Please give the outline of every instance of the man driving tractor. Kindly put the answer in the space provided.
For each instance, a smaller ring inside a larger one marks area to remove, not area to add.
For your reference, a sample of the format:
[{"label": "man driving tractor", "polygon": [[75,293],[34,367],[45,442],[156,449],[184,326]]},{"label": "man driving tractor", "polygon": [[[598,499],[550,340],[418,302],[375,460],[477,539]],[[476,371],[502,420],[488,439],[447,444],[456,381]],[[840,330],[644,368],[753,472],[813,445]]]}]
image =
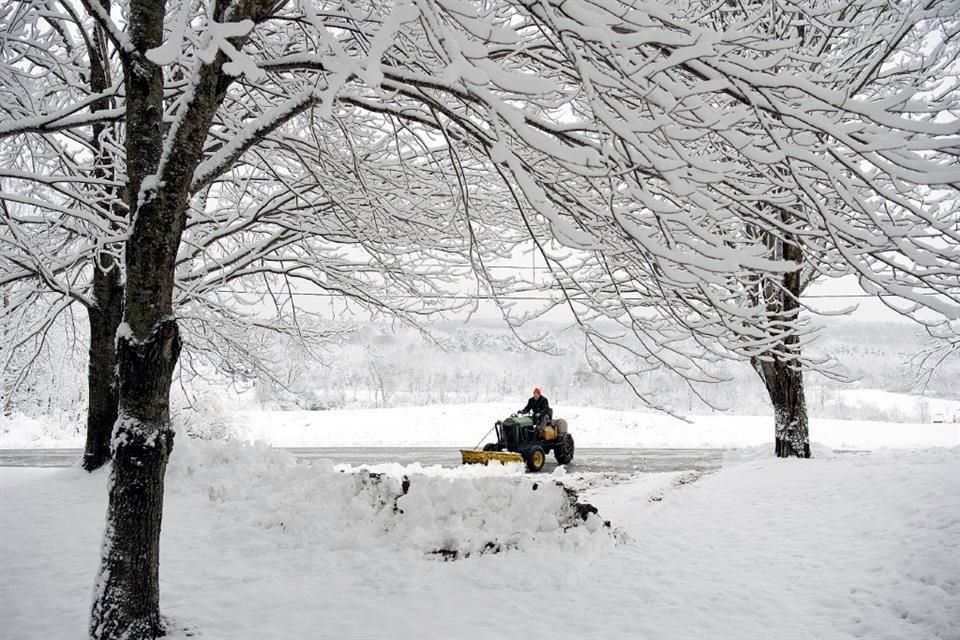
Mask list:
[{"label": "man driving tractor", "polygon": [[533,395],[528,401],[525,407],[518,412],[518,414],[530,413],[535,425],[541,429],[546,426],[549,421],[552,420],[552,410],[549,406],[548,399],[542,395],[540,388],[538,387],[533,389]]},{"label": "man driving tractor", "polygon": [[[566,420],[559,418],[555,420],[547,398],[542,395],[540,388],[535,388],[532,396],[523,408],[506,419],[496,421],[491,432],[496,430],[496,440],[483,445],[482,450],[472,449],[460,449],[463,464],[498,462],[502,463],[523,462],[529,471],[536,472],[544,468],[546,455],[552,451],[559,466],[573,462],[575,448],[573,436],[569,431]],[[521,417],[517,414],[531,414]]]}]

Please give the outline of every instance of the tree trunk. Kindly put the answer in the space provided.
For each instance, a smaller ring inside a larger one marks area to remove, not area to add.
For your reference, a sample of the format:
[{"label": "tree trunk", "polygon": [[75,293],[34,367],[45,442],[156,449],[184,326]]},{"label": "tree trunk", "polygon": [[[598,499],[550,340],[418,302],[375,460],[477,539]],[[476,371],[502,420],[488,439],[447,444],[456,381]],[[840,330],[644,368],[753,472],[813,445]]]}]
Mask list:
[{"label": "tree trunk", "polygon": [[159,322],[145,342],[123,334],[118,340],[121,417],[118,421],[114,441],[114,458],[104,546],[91,623],[91,636],[98,639],[129,638],[133,639],[156,638],[165,634],[159,611],[159,541],[161,527],[165,470],[173,444],[173,431],[170,424],[168,405],[170,383],[180,350],[180,339],[176,323],[173,319]]},{"label": "tree trunk", "polygon": [[116,355],[115,346],[116,332],[122,320],[122,286],[120,282],[119,268],[110,256],[104,256],[94,273],[94,297],[95,305],[87,308],[90,327],[90,339],[88,365],[88,407],[86,441],[82,466],[88,471],[94,471],[110,461],[110,439],[118,414],[118,389],[116,373]]},{"label": "tree trunk", "polygon": [[[105,252],[94,257],[93,288],[93,305],[87,308],[90,328],[90,340],[88,358],[88,405],[86,441],[82,466],[88,471],[94,471],[110,461],[110,440],[118,414],[118,390],[116,368],[116,332],[122,320],[123,292],[119,266],[112,254]],[[107,37],[100,25],[94,25],[89,35],[90,90],[95,94],[106,93],[111,84],[111,77],[108,59]],[[95,153],[94,176],[105,181],[113,181],[116,177],[114,152],[103,142],[109,125],[93,123],[91,140]],[[118,218],[126,216],[126,209],[115,198],[126,197],[124,188],[108,189],[104,195],[114,195],[111,212]],[[113,108],[113,98],[103,97],[90,104],[93,112]],[[97,0],[107,14],[110,10],[110,0]]]},{"label": "tree trunk", "polygon": [[145,52],[162,44],[165,3],[144,0],[130,3],[128,32],[133,49],[123,51],[126,95],[126,116],[127,200],[133,223],[126,244],[126,280],[124,288],[123,321],[116,335],[119,387],[118,417],[112,439],[114,459],[110,480],[107,519],[89,630],[95,640],[122,638],[132,640],[152,639],[165,635],[159,609],[159,553],[165,469],[174,442],[169,413],[169,391],[180,348],[180,338],[172,308],[175,259],[185,216],[186,193],[182,189],[179,198],[169,199],[147,184],[149,193],[140,193],[145,182],[158,171],[163,147],[163,71],[146,57]]},{"label": "tree trunk", "polygon": [[[5,417],[11,417],[13,412],[12,399],[10,396],[5,397],[0,395],[0,404],[2,404],[2,412]],[[10,307],[8,292],[5,290],[2,295],[2,310],[5,317]],[[6,344],[10,337],[5,324],[0,338]],[[0,391],[1,393],[7,380],[0,378]],[[6,376],[4,371],[4,379]]]},{"label": "tree trunk", "polygon": [[811,458],[808,420],[803,383],[802,370],[778,357],[774,357],[772,361],[761,361],[757,358],[750,359],[752,364],[764,383],[774,409],[775,425],[775,455],[782,458],[791,457]]},{"label": "tree trunk", "polygon": [[802,249],[789,235],[786,240],[769,238],[772,246],[782,259],[796,264],[796,270],[785,273],[779,287],[768,286],[764,295],[771,331],[783,332],[777,346],[761,357],[751,357],[751,363],[765,385],[773,406],[775,419],[775,455],[782,458],[791,457],[810,458],[809,429],[803,382],[800,341],[795,326],[799,316],[800,305],[799,300],[803,287],[801,266],[803,257]]}]

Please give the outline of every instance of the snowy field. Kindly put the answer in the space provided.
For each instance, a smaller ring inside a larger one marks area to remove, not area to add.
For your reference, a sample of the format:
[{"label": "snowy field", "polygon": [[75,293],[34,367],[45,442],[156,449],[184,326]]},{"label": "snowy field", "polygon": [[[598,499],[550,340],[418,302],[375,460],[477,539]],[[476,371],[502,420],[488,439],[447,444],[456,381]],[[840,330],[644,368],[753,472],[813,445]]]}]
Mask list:
[{"label": "snowy field", "polygon": [[[478,444],[496,420],[518,410],[523,402],[512,403],[453,404],[375,409],[355,409],[320,411],[267,411],[241,410],[218,417],[238,439],[251,442],[260,441],[283,447],[405,446],[418,447],[471,447]],[[555,416],[567,419],[579,447],[689,448],[740,448],[766,445],[772,442],[773,422],[771,416],[745,416],[718,414],[691,416],[685,421],[659,413],[608,410],[583,407],[557,406]],[[822,419],[815,416],[811,418],[811,440],[834,449],[862,449],[945,446],[960,446],[960,422],[915,424],[873,421]],[[75,425],[59,425],[54,422],[15,416],[0,419],[0,449],[83,447],[83,436]],[[954,403],[941,402],[952,409]]]},{"label": "snowy field", "polygon": [[[642,474],[617,485],[586,473],[525,474],[520,466],[444,468],[390,465],[362,470],[321,461],[308,464],[262,444],[199,442],[179,435],[168,472],[161,554],[161,606],[175,638],[243,639],[334,638],[562,638],[953,639],[960,638],[960,454],[956,425],[894,425],[814,421],[815,459],[786,461],[769,458],[770,420],[742,417],[689,425],[643,414],[566,410],[582,446],[642,442],[644,446],[731,444],[721,471],[701,476],[689,473]],[[78,469],[1,468],[0,481],[0,637],[14,639],[83,639],[105,515],[107,471],[89,475]],[[439,432],[451,444],[476,443],[498,406],[462,406],[351,412],[244,414],[239,429],[244,439],[268,438],[278,444],[419,444]],[[7,425],[6,442],[29,439],[25,422]],[[577,507],[558,482],[580,491],[579,501],[596,506],[597,516]],[[830,449],[842,446],[873,449],[870,453],[836,454]]]}]

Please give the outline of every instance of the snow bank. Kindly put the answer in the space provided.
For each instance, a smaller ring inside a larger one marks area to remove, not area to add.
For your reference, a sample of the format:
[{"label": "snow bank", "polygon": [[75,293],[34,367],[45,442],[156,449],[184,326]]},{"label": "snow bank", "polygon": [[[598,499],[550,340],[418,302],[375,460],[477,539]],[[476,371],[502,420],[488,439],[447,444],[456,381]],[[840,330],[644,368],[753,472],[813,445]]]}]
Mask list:
[{"label": "snow bank", "polygon": [[511,550],[573,551],[586,547],[604,547],[616,541],[614,532],[578,501],[575,493],[547,476],[527,476],[521,464],[461,467],[457,468],[387,465],[370,468],[336,465],[327,460],[298,464],[292,455],[265,445],[247,446],[240,443],[216,444],[188,440],[188,446],[176,449],[168,473],[168,486],[174,491],[205,494],[219,512],[230,515],[230,522],[267,532],[284,548],[306,547],[361,551],[384,547],[452,558]]}]

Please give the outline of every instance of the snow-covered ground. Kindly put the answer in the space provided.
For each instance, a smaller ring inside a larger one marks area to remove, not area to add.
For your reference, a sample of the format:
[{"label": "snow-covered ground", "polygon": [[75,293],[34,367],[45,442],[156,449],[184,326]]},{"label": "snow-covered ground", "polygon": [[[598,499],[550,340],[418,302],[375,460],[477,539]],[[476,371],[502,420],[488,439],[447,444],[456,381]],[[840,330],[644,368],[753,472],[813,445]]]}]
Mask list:
[{"label": "snow-covered ground", "polygon": [[[873,425],[862,425],[837,437],[859,448],[872,441],[893,449],[842,455],[817,445],[814,460],[770,459],[768,423],[763,448],[728,450],[722,470],[701,477],[688,473],[644,474],[615,485],[578,473],[525,474],[519,465],[455,468],[388,465],[365,470],[319,462],[308,464],[262,444],[198,442],[178,436],[168,473],[161,555],[161,606],[175,638],[245,639],[334,637],[341,638],[697,638],[960,639],[960,455],[955,432],[935,430],[945,425]],[[105,515],[107,472],[90,475],[77,469],[0,468],[0,638],[83,639]],[[281,444],[414,443],[447,429],[456,444],[488,422],[490,406],[361,412],[245,415],[244,433],[251,438],[266,433]],[[623,444],[634,429],[644,435],[644,446],[715,443],[734,437],[736,426],[683,425],[683,433],[656,422],[640,424],[634,414],[576,413],[580,441]],[[579,499],[597,507],[599,516],[580,517],[559,483],[581,490]],[[740,419],[740,429],[752,431],[753,419]],[[603,418],[611,434],[590,422]],[[814,423],[824,434],[831,423]]]},{"label": "snow-covered ground", "polygon": [[[523,403],[476,404],[420,406],[383,409],[312,411],[261,411],[239,410],[226,418],[227,425],[242,441],[262,441],[282,447],[316,446],[429,446],[472,447],[491,429],[494,421],[519,409]],[[582,407],[558,407],[556,416],[567,419],[579,447],[699,447],[730,448],[760,446],[772,442],[773,422],[771,416],[743,416],[720,414],[690,416],[688,422],[659,413],[608,410]],[[811,440],[832,448],[860,448],[960,446],[960,423],[913,424],[874,421],[821,419],[814,416],[811,420]],[[47,421],[15,416],[0,420],[0,448],[83,447],[83,435],[74,427],[64,428]]]},{"label": "snow-covered ground", "polygon": [[[265,441],[281,446],[475,446],[496,420],[520,408],[504,404],[479,404],[315,412],[243,412],[238,415],[238,429],[244,439]],[[580,447],[706,447],[725,448],[759,446],[772,441],[773,422],[770,416],[737,416],[718,414],[690,417],[690,423],[662,414],[574,407],[566,407],[556,415],[567,420]],[[815,419],[811,423],[812,439],[833,448],[869,448],[912,446],[960,446],[960,424],[913,424]]]}]

